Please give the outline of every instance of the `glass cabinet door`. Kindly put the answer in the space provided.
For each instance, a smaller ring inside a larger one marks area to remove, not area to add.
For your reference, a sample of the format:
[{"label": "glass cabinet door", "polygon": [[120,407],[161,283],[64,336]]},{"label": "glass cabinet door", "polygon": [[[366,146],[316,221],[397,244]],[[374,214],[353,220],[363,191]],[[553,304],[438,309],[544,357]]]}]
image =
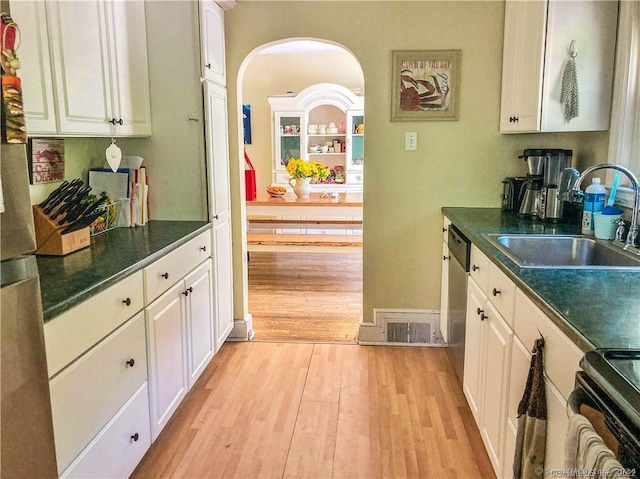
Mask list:
[{"label": "glass cabinet door", "polygon": [[288,113],[284,112],[275,114],[275,119],[274,126],[276,130],[274,133],[275,143],[275,164],[276,170],[285,170],[286,164],[290,158],[300,158],[304,147],[302,140],[303,124],[302,115],[297,113]]},{"label": "glass cabinet door", "polygon": [[348,123],[350,127],[350,141],[348,146],[347,169],[352,171],[357,170],[362,170],[364,162],[364,115],[361,113],[354,113],[350,115],[350,119]]}]

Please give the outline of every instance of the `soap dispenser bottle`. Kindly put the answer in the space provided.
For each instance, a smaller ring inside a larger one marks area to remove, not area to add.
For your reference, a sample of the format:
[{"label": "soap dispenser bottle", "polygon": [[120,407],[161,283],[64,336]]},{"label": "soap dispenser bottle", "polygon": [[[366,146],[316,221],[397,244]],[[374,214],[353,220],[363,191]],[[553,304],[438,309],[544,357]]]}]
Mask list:
[{"label": "soap dispenser bottle", "polygon": [[581,230],[582,234],[593,235],[594,233],[594,228],[593,215],[602,211],[604,207],[606,192],[605,187],[601,185],[601,181],[599,177],[592,178],[592,184],[585,189],[584,204]]}]

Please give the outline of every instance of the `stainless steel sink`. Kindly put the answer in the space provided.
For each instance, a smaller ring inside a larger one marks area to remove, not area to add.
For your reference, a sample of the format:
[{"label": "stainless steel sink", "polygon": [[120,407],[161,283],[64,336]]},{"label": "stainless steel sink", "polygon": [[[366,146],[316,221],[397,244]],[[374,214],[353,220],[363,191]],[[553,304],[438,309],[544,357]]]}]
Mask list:
[{"label": "stainless steel sink", "polygon": [[486,238],[521,268],[610,269],[640,269],[640,257],[609,244],[589,237],[576,235],[547,235],[525,234],[485,234]]}]

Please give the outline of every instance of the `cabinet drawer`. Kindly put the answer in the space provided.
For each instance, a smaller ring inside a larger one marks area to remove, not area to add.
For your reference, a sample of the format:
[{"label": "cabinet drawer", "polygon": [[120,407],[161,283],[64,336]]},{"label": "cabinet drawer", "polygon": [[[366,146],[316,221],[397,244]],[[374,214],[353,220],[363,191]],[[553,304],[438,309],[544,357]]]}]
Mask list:
[{"label": "cabinet drawer", "polygon": [[209,229],[165,256],[144,269],[145,297],[147,305],[154,300],[187,274],[203,261],[211,256],[211,232]]},{"label": "cabinet drawer", "polygon": [[516,285],[492,262],[489,265],[488,290],[487,295],[492,304],[493,304],[510,327],[513,329]]},{"label": "cabinet drawer", "polygon": [[551,321],[523,292],[517,289],[516,298],[514,330],[516,335],[528,350],[532,349],[535,340],[542,334],[545,340],[544,356],[545,372],[565,399],[566,399],[574,388],[575,378],[575,372],[579,370],[579,362],[583,355],[582,351],[561,331]]},{"label": "cabinet drawer", "polygon": [[62,474],[60,478],[122,478],[129,477],[150,446],[149,408],[147,383],[145,382],[123,407],[85,449],[78,457]]},{"label": "cabinet drawer", "polygon": [[[146,344],[144,314],[141,312],[50,381],[51,402],[56,450],[59,471],[63,471],[109,421],[144,382],[147,376]],[[133,367],[127,362],[134,359]]]},{"label": "cabinet drawer", "polygon": [[44,324],[44,331],[49,378],[53,376],[79,356],[89,349],[142,309],[143,305],[143,287],[142,272],[139,271]]},{"label": "cabinet drawer", "polygon": [[470,258],[470,274],[485,294],[488,294],[488,287],[489,269],[490,261],[476,246],[472,244]]}]

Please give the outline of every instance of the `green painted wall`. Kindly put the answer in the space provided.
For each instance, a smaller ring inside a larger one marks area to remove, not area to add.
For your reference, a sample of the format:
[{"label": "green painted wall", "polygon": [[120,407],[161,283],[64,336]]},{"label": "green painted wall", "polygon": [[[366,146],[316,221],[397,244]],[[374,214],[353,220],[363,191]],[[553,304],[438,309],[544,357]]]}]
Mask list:
[{"label": "green painted wall", "polygon": [[[498,131],[500,100],[504,2],[481,1],[459,2],[412,1],[408,2],[294,2],[242,1],[225,14],[226,29],[231,153],[238,151],[237,124],[237,75],[242,62],[253,49],[269,42],[292,37],[311,37],[338,42],[354,53],[362,66],[365,81],[366,151],[364,198],[364,321],[372,321],[373,308],[439,308],[440,288],[442,206],[500,206],[501,180],[506,176],[526,173],[525,164],[516,157],[527,147],[559,147],[573,149],[578,167],[605,159],[608,133],[501,135]],[[463,53],[459,120],[434,122],[390,122],[391,51],[406,49],[461,49]],[[407,131],[418,131],[418,151],[404,151],[404,136]],[[238,184],[240,169],[232,168],[235,186],[234,199],[240,197]]]}]

